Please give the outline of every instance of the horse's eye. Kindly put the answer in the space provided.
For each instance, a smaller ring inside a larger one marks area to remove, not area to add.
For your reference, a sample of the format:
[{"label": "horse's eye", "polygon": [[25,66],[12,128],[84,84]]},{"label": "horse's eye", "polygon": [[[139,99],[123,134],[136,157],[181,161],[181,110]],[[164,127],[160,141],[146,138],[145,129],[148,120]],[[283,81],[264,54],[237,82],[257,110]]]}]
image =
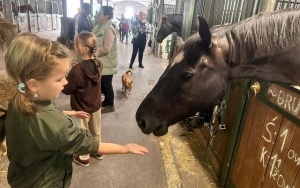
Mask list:
[{"label": "horse's eye", "polygon": [[190,80],[193,76],[194,74],[190,72],[184,72],[182,76],[185,81],[186,81]]}]

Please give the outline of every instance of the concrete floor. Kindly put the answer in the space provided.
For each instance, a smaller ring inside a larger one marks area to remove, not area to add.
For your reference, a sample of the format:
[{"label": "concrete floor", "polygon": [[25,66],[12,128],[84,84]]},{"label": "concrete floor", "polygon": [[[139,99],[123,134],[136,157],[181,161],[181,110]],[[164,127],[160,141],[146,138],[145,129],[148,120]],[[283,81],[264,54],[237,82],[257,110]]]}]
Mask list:
[{"label": "concrete floor", "polygon": [[[108,114],[102,114],[102,141],[123,144],[134,142],[148,147],[150,153],[144,156],[126,155],[106,155],[101,162],[91,157],[91,163],[89,167],[82,167],[73,163],[73,176],[71,188],[79,188],[83,187],[88,188],[96,187],[111,188],[168,188],[178,187],[189,188],[205,188],[216,187],[214,180],[205,168],[205,163],[201,162],[201,155],[203,158],[203,151],[200,149],[194,134],[187,132],[177,124],[171,127],[168,135],[160,138],[150,135],[144,135],[140,130],[135,121],[135,113],[139,105],[146,95],[153,87],[168,64],[168,60],[163,60],[152,55],[144,54],[144,69],[138,68],[137,58],[133,67],[133,75],[134,85],[130,96],[127,98],[122,94],[121,76],[128,68],[132,51],[132,43],[127,45],[119,42],[119,70],[118,74],[114,75],[113,84],[115,95],[115,107],[116,111]],[[57,106],[64,109],[69,109],[69,96],[61,95],[56,101]],[[49,35],[49,33],[42,33],[43,36],[52,38],[60,33],[56,31]],[[0,179],[0,187],[4,188],[9,187],[4,179]],[[2,158],[1,164],[8,164],[8,161]]]}]

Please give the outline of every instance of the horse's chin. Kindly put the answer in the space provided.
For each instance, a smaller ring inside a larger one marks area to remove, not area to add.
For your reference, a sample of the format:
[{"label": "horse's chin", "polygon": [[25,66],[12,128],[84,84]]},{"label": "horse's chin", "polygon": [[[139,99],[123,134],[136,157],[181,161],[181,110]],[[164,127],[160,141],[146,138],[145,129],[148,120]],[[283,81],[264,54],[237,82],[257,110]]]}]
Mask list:
[{"label": "horse's chin", "polygon": [[162,43],[162,40],[161,39],[157,39],[155,40],[159,43]]},{"label": "horse's chin", "polygon": [[162,136],[166,134],[167,134],[168,130],[168,126],[166,125],[160,125],[160,126],[156,128],[153,132],[153,135],[157,136],[160,137],[158,136]]}]

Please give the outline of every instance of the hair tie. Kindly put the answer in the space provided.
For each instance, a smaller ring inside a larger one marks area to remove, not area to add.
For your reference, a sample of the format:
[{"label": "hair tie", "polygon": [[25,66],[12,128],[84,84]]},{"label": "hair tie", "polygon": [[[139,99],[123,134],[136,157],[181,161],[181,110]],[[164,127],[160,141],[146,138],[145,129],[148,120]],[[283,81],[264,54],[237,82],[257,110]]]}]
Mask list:
[{"label": "hair tie", "polygon": [[18,90],[22,93],[25,93],[25,84],[24,83],[20,83],[18,86]]}]

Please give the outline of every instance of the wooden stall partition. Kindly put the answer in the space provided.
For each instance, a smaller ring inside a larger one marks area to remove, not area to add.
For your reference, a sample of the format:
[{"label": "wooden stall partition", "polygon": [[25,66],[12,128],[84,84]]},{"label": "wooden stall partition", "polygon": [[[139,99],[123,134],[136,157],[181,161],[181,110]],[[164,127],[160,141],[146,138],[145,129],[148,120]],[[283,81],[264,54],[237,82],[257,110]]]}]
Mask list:
[{"label": "wooden stall partition", "polygon": [[52,30],[52,18],[51,14],[46,14],[46,30]]},{"label": "wooden stall partition", "polygon": [[46,31],[47,26],[46,23],[47,23],[46,20],[46,14],[44,13],[39,13],[38,16],[39,16],[38,21],[39,25],[38,23],[39,27],[39,31]]},{"label": "wooden stall partition", "polygon": [[29,13],[30,23],[31,32],[38,32],[37,17],[37,16],[38,15]]},{"label": "wooden stall partition", "polygon": [[60,30],[61,28],[61,21],[62,15],[57,14],[53,14],[52,17],[53,26],[53,30]]},{"label": "wooden stall partition", "polygon": [[300,134],[300,91],[291,87],[265,83],[266,82],[259,82],[261,86],[261,90],[256,97],[250,95],[246,107],[249,109],[244,113],[238,140],[234,153],[230,169],[230,174],[226,183],[226,187],[256,188],[261,187],[286,187],[295,188],[300,185],[299,172],[300,174],[300,145],[298,142]]},{"label": "wooden stall partition", "polygon": [[20,32],[27,32],[31,31],[29,29],[28,17],[27,13],[19,13],[19,26]]},{"label": "wooden stall partition", "polygon": [[61,27],[61,23],[62,15],[57,15],[57,27],[60,31]]},{"label": "wooden stall partition", "polygon": [[[249,85],[249,80],[239,80],[231,83],[227,89],[226,106],[224,113],[225,122],[226,128],[225,130],[219,130],[220,120],[219,118],[214,124],[212,131],[209,125],[205,126],[200,129],[195,129],[194,131],[196,134],[201,146],[206,152],[206,160],[208,164],[212,167],[213,172],[219,179],[219,185],[221,186],[225,184],[226,178],[229,171],[229,167],[232,155],[233,155],[234,147],[236,140],[240,122],[247,95],[248,94],[244,92]],[[212,132],[215,135],[211,135]]]}]

